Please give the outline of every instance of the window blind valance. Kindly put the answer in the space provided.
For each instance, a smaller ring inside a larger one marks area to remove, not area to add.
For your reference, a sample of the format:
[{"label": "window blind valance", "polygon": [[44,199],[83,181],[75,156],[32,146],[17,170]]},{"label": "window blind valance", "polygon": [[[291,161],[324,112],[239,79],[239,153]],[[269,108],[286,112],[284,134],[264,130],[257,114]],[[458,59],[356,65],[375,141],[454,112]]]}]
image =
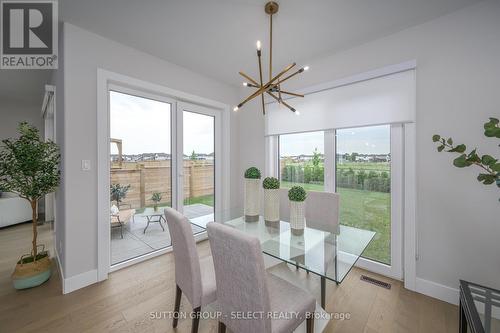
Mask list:
[{"label": "window blind valance", "polygon": [[415,122],[416,89],[415,76],[415,69],[402,72],[324,90],[308,94],[303,98],[293,98],[286,101],[301,113],[297,115],[277,103],[267,105],[267,109],[265,134],[269,136],[290,133],[354,127],[383,124]]}]

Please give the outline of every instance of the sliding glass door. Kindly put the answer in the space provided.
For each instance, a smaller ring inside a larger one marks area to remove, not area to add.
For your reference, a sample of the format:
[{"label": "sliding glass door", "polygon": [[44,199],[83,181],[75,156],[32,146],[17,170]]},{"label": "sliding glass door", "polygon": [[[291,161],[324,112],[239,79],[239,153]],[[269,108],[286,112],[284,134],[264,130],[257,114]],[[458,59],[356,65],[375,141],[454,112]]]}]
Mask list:
[{"label": "sliding glass door", "polygon": [[390,186],[391,164],[390,139],[390,125],[382,126],[345,129],[337,130],[336,142],[337,146],[336,157],[336,189],[342,198],[340,208],[341,223],[350,226],[375,231],[376,235],[364,253],[364,257],[389,265],[391,264],[391,253],[390,249],[391,243],[391,190]]},{"label": "sliding glass door", "polygon": [[145,95],[140,96],[120,91],[109,91],[110,111],[110,196],[111,214],[110,218],[111,238],[111,261],[112,265],[147,254],[170,245],[170,238],[165,229],[165,222],[162,216],[163,208],[172,205],[172,166],[171,121],[173,113],[173,101]]},{"label": "sliding glass door", "polygon": [[336,130],[335,179],[336,190],[340,195],[340,222],[345,225],[375,231],[376,235],[363,254],[365,260],[361,260],[361,264],[370,269],[386,275],[401,277],[401,254],[402,250],[401,215],[401,190],[402,146],[402,125],[384,125],[342,129]]},{"label": "sliding glass door", "polygon": [[[110,177],[110,234],[111,266],[120,267],[172,245],[163,212],[165,207],[173,207],[182,212],[189,218],[197,218],[213,215],[215,207],[221,194],[221,172],[219,159],[221,155],[221,126],[220,111],[180,102],[160,95],[156,95],[120,86],[112,86],[109,91]],[[193,234],[201,232],[201,228],[193,227]]]},{"label": "sliding glass door", "polygon": [[402,215],[403,125],[396,124],[299,133],[280,135],[277,139],[268,141],[277,145],[272,150],[277,152],[276,175],[280,177],[282,187],[287,188],[298,184],[308,191],[328,191],[340,193],[340,224],[375,231],[376,235],[358,263],[360,266],[378,273],[397,278],[402,277]]},{"label": "sliding glass door", "polygon": [[215,197],[215,116],[191,111],[182,110],[183,125],[183,212],[189,218],[195,218],[212,214],[214,213]]}]

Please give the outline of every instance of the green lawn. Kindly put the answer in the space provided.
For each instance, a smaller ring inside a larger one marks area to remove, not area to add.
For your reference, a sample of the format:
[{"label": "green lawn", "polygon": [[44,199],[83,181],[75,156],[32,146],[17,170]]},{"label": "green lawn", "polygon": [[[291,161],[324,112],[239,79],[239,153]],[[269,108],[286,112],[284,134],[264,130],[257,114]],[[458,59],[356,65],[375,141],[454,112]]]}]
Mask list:
[{"label": "green lawn", "polygon": [[[385,193],[343,188],[336,189],[340,195],[340,218],[341,224],[375,231],[376,235],[362,256],[385,263],[390,264],[390,193]],[[307,190],[315,190],[320,191],[324,190],[323,185],[317,184],[297,184],[302,186]],[[289,182],[281,182],[281,186],[285,188],[290,188],[293,184]]]},{"label": "green lawn", "polygon": [[184,199],[184,205],[197,204],[204,204],[213,207],[214,205],[214,196],[212,195],[205,195],[207,196],[203,196],[192,198],[188,198]]}]

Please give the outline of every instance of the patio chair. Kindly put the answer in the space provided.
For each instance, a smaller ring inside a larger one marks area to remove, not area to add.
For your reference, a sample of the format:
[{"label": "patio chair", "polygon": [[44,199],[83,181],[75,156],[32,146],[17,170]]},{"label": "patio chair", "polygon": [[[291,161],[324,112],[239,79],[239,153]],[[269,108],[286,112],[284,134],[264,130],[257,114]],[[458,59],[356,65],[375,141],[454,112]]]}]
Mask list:
[{"label": "patio chair", "polygon": [[111,214],[110,216],[110,220],[111,228],[115,228],[119,227],[120,229],[121,237],[123,240],[123,226],[130,221],[130,219],[134,217],[136,210],[131,208],[131,204],[121,204],[120,207],[127,206],[130,208],[126,209],[119,209],[119,212],[116,214]]}]

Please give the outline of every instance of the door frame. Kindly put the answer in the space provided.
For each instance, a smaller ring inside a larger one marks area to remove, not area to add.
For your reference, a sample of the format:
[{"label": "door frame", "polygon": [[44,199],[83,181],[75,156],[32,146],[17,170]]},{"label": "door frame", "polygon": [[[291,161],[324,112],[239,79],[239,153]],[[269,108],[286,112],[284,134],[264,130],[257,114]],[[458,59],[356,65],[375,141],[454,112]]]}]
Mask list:
[{"label": "door frame", "polygon": [[[167,100],[172,100],[176,103],[187,102],[213,109],[220,113],[221,131],[221,158],[221,174],[230,174],[230,108],[227,104],[194,95],[160,85],[103,69],[97,68],[97,182],[98,186],[97,197],[97,258],[97,280],[102,281],[107,279],[110,272],[165,253],[171,251],[171,247],[158,250],[139,258],[129,260],[121,264],[116,265],[111,269],[110,260],[110,228],[109,224],[110,208],[109,200],[110,166],[109,156],[110,152],[109,113],[109,93],[110,87],[120,87],[120,89],[140,92],[138,96],[155,96]],[[230,206],[230,177],[221,177],[220,191],[222,210]],[[172,154],[177,146],[177,139],[179,135],[174,126],[172,126]],[[172,124],[175,124],[177,112],[172,112]],[[172,170],[177,167],[172,159]],[[203,233],[196,236],[203,237]],[[171,186],[175,186],[173,180]],[[174,206],[174,195],[172,202]]]}]

